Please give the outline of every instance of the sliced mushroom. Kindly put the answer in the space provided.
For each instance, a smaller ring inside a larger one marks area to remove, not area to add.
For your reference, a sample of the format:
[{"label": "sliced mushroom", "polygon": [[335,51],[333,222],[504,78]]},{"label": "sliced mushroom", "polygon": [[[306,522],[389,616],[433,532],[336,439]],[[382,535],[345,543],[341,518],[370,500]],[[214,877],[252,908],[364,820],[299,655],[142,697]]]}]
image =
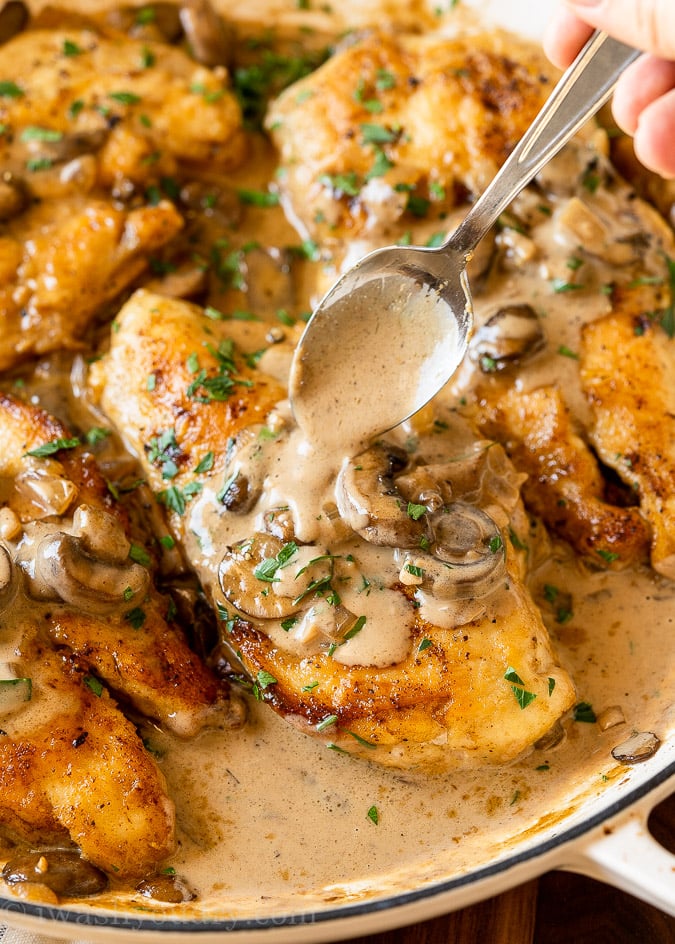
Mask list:
[{"label": "sliced mushroom", "polygon": [[31,852],[18,855],[8,861],[3,868],[2,877],[7,884],[13,886],[26,883],[42,885],[52,890],[57,896],[84,897],[94,895],[106,890],[108,886],[108,879],[103,872],[82,858],[78,851],[73,849],[49,849],[42,851]]},{"label": "sliced mushroom", "polygon": [[433,541],[431,547],[432,556],[424,566],[425,579],[432,582],[431,590],[434,596],[461,599],[479,599],[488,595],[505,574],[505,558],[502,538],[499,530],[493,519],[480,509],[464,502],[453,502],[432,519]]},{"label": "sliced mushroom", "polygon": [[125,606],[131,608],[145,596],[149,582],[149,574],[146,568],[128,559],[122,563],[102,560],[91,553],[82,538],[63,532],[56,532],[41,540],[36,551],[33,580],[34,587],[43,597],[51,592],[65,602],[90,612],[107,613]]},{"label": "sliced mushroom", "polygon": [[265,475],[264,467],[260,460],[262,449],[258,434],[260,427],[251,427],[241,432],[237,437],[231,449],[231,457],[226,470],[225,477],[226,483],[219,495],[219,500],[227,510],[240,514],[244,514],[251,510],[261,494]]},{"label": "sliced mushroom", "polygon": [[158,901],[172,904],[176,904],[193,900],[197,897],[196,893],[184,879],[178,875],[164,874],[154,876],[142,881],[136,886],[136,890],[143,896]]},{"label": "sliced mushroom", "polygon": [[4,611],[11,603],[16,593],[18,584],[14,569],[14,565],[9,551],[4,545],[0,545],[0,612]]},{"label": "sliced mushroom", "polygon": [[23,181],[7,170],[0,177],[0,222],[5,222],[18,216],[26,209],[29,201],[29,195]]},{"label": "sliced mushroom", "polygon": [[5,2],[0,10],[0,44],[6,43],[24,29],[28,22],[30,15],[27,5],[19,0],[10,0],[10,2]]},{"label": "sliced mushroom", "polygon": [[110,563],[123,564],[128,560],[131,545],[120,522],[112,515],[103,509],[83,503],[77,507],[73,515],[73,531],[75,536],[80,538],[82,545],[87,552],[99,559]]},{"label": "sliced mushroom", "polygon": [[240,612],[257,619],[284,619],[295,614],[314,593],[314,588],[326,587],[331,575],[331,563],[321,549],[311,546],[298,547],[292,542],[284,543],[269,533],[257,532],[252,539],[240,543],[230,550],[220,563],[218,574],[220,587],[227,601]]},{"label": "sliced mushroom", "polygon": [[339,473],[336,486],[336,497],[338,508],[343,519],[354,531],[373,544],[405,548],[418,547],[427,526],[422,518],[415,519],[408,512],[408,505],[395,484],[394,476],[405,468],[408,462],[408,455],[399,447],[386,443],[378,443],[356,457],[345,462]]},{"label": "sliced mushroom", "polygon": [[527,304],[505,306],[494,314],[477,332],[471,346],[472,358],[477,361],[482,371],[488,373],[504,370],[541,350],[545,344],[545,339],[539,318],[533,308]]},{"label": "sliced mushroom", "polygon": [[66,163],[84,155],[92,154],[100,150],[108,137],[110,129],[106,126],[84,131],[75,131],[63,134],[53,140],[39,141],[35,150],[39,155],[57,163]]},{"label": "sliced mushroom", "polygon": [[628,764],[634,764],[642,762],[652,757],[660,747],[661,741],[653,732],[636,732],[631,737],[614,748],[611,752],[612,756],[621,763]]},{"label": "sliced mushroom", "polygon": [[185,0],[179,11],[180,21],[192,55],[200,63],[210,68],[220,65],[229,65],[232,57],[234,35],[215,10],[209,0]]}]

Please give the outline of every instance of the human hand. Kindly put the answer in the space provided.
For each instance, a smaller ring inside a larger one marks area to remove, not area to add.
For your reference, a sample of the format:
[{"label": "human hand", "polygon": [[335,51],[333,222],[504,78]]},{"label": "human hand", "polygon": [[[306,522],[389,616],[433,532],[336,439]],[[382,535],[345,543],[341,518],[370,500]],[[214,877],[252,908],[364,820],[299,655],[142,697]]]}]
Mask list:
[{"label": "human hand", "polygon": [[568,66],[594,29],[604,30],[617,39],[641,49],[645,54],[628,67],[619,79],[613,101],[613,113],[619,127],[633,137],[636,156],[648,168],[668,178],[675,178],[675,3],[671,0],[564,0],[564,5],[557,11],[549,25],[544,40],[544,48],[550,59],[561,68]]}]

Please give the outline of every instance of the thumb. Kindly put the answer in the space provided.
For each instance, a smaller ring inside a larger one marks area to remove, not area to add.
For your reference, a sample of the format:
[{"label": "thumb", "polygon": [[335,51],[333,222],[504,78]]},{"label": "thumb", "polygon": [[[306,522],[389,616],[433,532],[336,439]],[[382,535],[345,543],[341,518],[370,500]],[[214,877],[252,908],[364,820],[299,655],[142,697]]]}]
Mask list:
[{"label": "thumb", "polygon": [[580,18],[597,29],[603,30],[619,40],[664,59],[675,59],[675,3],[671,0],[565,0],[567,7]]}]

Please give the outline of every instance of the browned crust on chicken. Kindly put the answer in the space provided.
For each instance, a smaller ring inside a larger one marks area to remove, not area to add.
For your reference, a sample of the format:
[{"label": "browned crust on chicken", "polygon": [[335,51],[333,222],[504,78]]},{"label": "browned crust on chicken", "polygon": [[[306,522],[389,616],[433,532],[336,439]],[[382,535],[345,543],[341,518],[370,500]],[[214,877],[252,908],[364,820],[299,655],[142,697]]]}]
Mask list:
[{"label": "browned crust on chicken", "polygon": [[484,432],[502,442],[517,468],[529,475],[522,492],[526,503],[553,531],[566,540],[581,554],[600,564],[612,562],[619,567],[643,559],[649,543],[649,527],[638,508],[610,504],[605,497],[605,484],[595,457],[576,429],[559,389],[551,385],[524,392],[515,386],[484,389],[479,399],[480,411],[478,422]]},{"label": "browned crust on chicken", "polygon": [[[404,215],[410,194],[446,208],[453,205],[459,195],[481,191],[520,138],[550,91],[551,69],[541,55],[506,34],[495,32],[456,37],[397,35],[374,31],[341,49],[316,72],[289,88],[272,105],[266,122],[280,151],[284,174],[279,187],[307,231],[327,239],[382,228],[371,205],[386,202],[386,216],[390,224]],[[388,190],[386,201],[370,192],[375,187]]]},{"label": "browned crust on chicken", "polygon": [[6,732],[0,739],[0,823],[4,831],[16,839],[28,842],[75,843],[90,861],[120,878],[134,878],[151,870],[173,851],[174,806],[167,796],[164,778],[152,756],[146,751],[133,725],[125,718],[104,689],[98,696],[87,684],[85,671],[65,653],[59,654],[34,643],[25,654],[25,666],[34,679],[36,691],[28,726],[11,717],[3,722]]},{"label": "browned crust on chicken", "polygon": [[[0,143],[4,190],[0,250],[0,371],[37,354],[81,347],[93,319],[106,315],[105,306],[144,272],[153,257],[179,233],[184,223],[180,213],[164,196],[161,183],[208,166],[210,172],[236,168],[247,150],[239,106],[228,85],[227,74],[200,67],[180,48],[74,26],[69,29],[33,29],[16,36],[0,48],[0,75],[18,77],[12,93],[0,98],[0,117],[4,130]],[[16,210],[6,210],[7,194],[15,193]]]},{"label": "browned crust on chicken", "polygon": [[643,292],[628,290],[617,295],[611,314],[585,327],[582,336],[581,361],[581,381],[593,412],[592,440],[602,458],[635,492],[639,499],[640,509],[651,528],[651,559],[654,569],[671,579],[675,578],[675,343],[672,334],[672,316],[672,308],[656,312],[645,307]]},{"label": "browned crust on chicken", "polygon": [[[122,703],[181,736],[193,736],[206,725],[231,726],[243,720],[238,701],[230,702],[228,684],[217,679],[190,649],[179,626],[171,622],[171,602],[153,589],[151,572],[139,583],[147,588],[138,596],[132,586],[121,585],[120,596],[103,605],[84,588],[78,597],[77,585],[99,561],[96,550],[84,550],[83,571],[62,585],[67,573],[40,570],[40,548],[44,542],[70,536],[95,542],[101,534],[76,532],[73,514],[86,507],[104,513],[103,526],[118,533],[118,543],[125,544],[128,524],[127,512],[114,500],[94,459],[63,424],[47,412],[6,394],[0,394],[0,435],[4,444],[0,464],[4,507],[21,513],[22,532],[3,543],[13,558],[17,590],[14,600],[3,600],[4,615],[17,639],[15,671],[32,681],[32,699],[2,721],[6,736],[0,737],[0,822],[12,836],[36,843],[71,839],[92,862],[121,877],[140,875],[152,868],[173,849],[173,805],[167,795],[164,779],[133,725],[107,693],[108,687]],[[75,486],[69,506],[59,514],[24,504],[12,486],[26,470],[46,472]],[[144,574],[142,564],[119,561],[114,565],[129,569],[132,584]],[[44,458],[25,454],[47,444],[63,446]]]},{"label": "browned crust on chicken", "polygon": [[[134,394],[119,400],[120,416],[118,429],[133,438],[132,447],[149,450],[150,441],[168,430],[174,429],[179,452],[175,457],[178,472],[170,483],[162,475],[160,460],[151,464],[146,472],[155,491],[164,491],[169,484],[181,487],[195,481],[195,470],[208,451],[213,452],[213,464],[208,476],[215,480],[225,469],[227,440],[243,429],[263,422],[270,410],[283,395],[282,387],[274,380],[249,366],[241,354],[229,346],[227,324],[209,319],[201,308],[140,290],[134,296],[134,304],[126,305],[118,318],[117,342],[106,360],[105,383]],[[222,399],[215,399],[203,385],[196,384],[202,370],[206,380],[227,374],[234,380],[231,391]],[[224,342],[225,356],[233,358],[234,370],[230,371],[218,355],[219,346]],[[92,383],[100,394],[101,381],[97,365],[92,365]],[[148,305],[152,307],[152,318],[146,318]],[[186,330],[186,313],[192,323]]]}]

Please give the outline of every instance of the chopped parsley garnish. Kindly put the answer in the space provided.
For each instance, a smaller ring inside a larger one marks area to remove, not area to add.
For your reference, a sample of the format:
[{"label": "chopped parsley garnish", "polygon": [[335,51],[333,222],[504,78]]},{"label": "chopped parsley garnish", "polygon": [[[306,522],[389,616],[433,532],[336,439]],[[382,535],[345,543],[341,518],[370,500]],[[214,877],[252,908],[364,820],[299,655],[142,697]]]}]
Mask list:
[{"label": "chopped parsley garnish", "polygon": [[330,188],[336,195],[357,196],[361,189],[362,183],[358,175],[352,171],[347,173],[331,175],[325,174],[320,177],[319,181],[322,185]]},{"label": "chopped parsley garnish", "polygon": [[489,540],[488,545],[490,552],[494,554],[498,552],[503,549],[504,545],[502,539],[500,535],[495,535]]},{"label": "chopped parsley garnish", "polygon": [[362,615],[357,618],[354,624],[345,634],[343,638],[343,642],[345,642],[357,635],[363,628],[367,620],[366,616]]},{"label": "chopped parsley garnish", "polygon": [[375,83],[376,89],[381,90],[379,91],[388,90],[394,88],[396,84],[396,78],[394,74],[387,70],[381,68],[377,70]]},{"label": "chopped parsley garnish", "polygon": [[504,675],[504,679],[509,683],[514,696],[521,710],[526,709],[538,696],[534,693],[526,690],[522,679],[513,667],[509,667]]},{"label": "chopped parsley garnish", "polygon": [[603,549],[598,549],[597,553],[602,559],[608,563],[612,563],[620,558],[620,554]]},{"label": "chopped parsley garnish", "polygon": [[596,715],[591,705],[586,702],[580,702],[574,707],[573,716],[574,721],[585,723],[595,723],[597,719]]},{"label": "chopped parsley garnish", "polygon": [[548,691],[549,697],[551,696],[555,688],[556,684],[556,680],[552,677],[548,677]]},{"label": "chopped parsley garnish", "polygon": [[377,149],[374,162],[366,175],[366,179],[369,180],[383,176],[394,166],[383,150]]},{"label": "chopped parsley garnish", "polygon": [[141,607],[136,607],[125,614],[125,621],[129,622],[136,631],[142,627],[146,619],[146,613]]},{"label": "chopped parsley garnish", "polygon": [[345,732],[348,734],[362,746],[371,749],[375,749],[377,745],[370,742],[354,732],[350,731]]},{"label": "chopped parsley garnish", "polygon": [[423,218],[427,216],[430,206],[430,202],[428,199],[412,193],[409,194],[406,206],[406,210],[414,216],[418,218]]},{"label": "chopped parsley garnish", "polygon": [[418,647],[418,652],[422,652],[429,648],[433,645],[432,641],[428,638],[423,638]]},{"label": "chopped parsley garnish", "polygon": [[321,732],[337,723],[338,719],[337,715],[333,714],[328,716],[325,718],[314,727],[317,732]]},{"label": "chopped parsley garnish", "polygon": [[169,509],[181,515],[185,512],[187,501],[202,490],[202,484],[196,481],[187,484],[182,490],[176,486],[171,486],[157,493],[157,500]]},{"label": "chopped parsley garnish", "polygon": [[151,564],[151,559],[147,551],[142,546],[132,543],[129,552],[129,558],[133,561],[147,567]]},{"label": "chopped parsley garnish", "polygon": [[528,551],[528,545],[523,542],[513,528],[509,528],[509,536],[512,546],[517,550],[521,550]]},{"label": "chopped parsley garnish", "polygon": [[63,43],[63,54],[68,57],[74,57],[80,55],[83,51],[81,47],[75,42],[66,38]]},{"label": "chopped parsley garnish", "polygon": [[361,123],[362,141],[363,144],[379,144],[390,143],[396,140],[400,133],[383,125],[371,123]]},{"label": "chopped parsley garnish", "polygon": [[373,824],[378,825],[379,821],[379,815],[377,807],[374,805],[368,809],[367,813],[367,817]]},{"label": "chopped parsley garnish", "polygon": [[21,141],[36,141],[55,142],[63,139],[63,133],[60,131],[37,126],[27,126],[22,131],[20,137]]},{"label": "chopped parsley garnish", "polygon": [[252,686],[252,693],[257,700],[261,701],[263,697],[263,692],[272,685],[277,684],[277,679],[271,674],[265,670],[260,669],[257,674],[256,679]]},{"label": "chopped parsley garnish", "polygon": [[281,627],[284,631],[289,632],[298,621],[298,617],[289,617],[281,621]]},{"label": "chopped parsley garnish", "polygon": [[81,444],[80,438],[74,437],[72,438],[60,438],[46,443],[31,450],[27,451],[24,455],[40,458],[51,456],[63,449],[73,449]]},{"label": "chopped parsley garnish", "polygon": [[200,474],[212,470],[214,463],[214,453],[209,450],[202,458],[194,469],[195,474]]},{"label": "chopped parsley garnish", "polygon": [[250,128],[259,129],[262,125],[267,106],[267,101],[287,87],[315,70],[327,58],[329,50],[325,49],[308,52],[302,56],[283,55],[268,48],[262,48],[254,64],[235,68],[232,78],[233,89],[241,107],[245,124]]},{"label": "chopped parsley garnish", "polygon": [[52,159],[45,157],[31,158],[26,161],[26,169],[30,172],[37,172],[50,169],[53,165]]},{"label": "chopped parsley garnish", "polygon": [[141,8],[137,11],[135,19],[137,25],[146,25],[155,21],[156,17],[156,10],[151,6]]},{"label": "chopped parsley garnish", "polygon": [[409,562],[404,565],[404,570],[408,573],[415,577],[420,578],[424,577],[424,569]]},{"label": "chopped parsley garnish", "polygon": [[0,97],[17,98],[23,97],[25,93],[14,81],[0,81]]},{"label": "chopped parsley garnish", "polygon": [[551,285],[554,292],[559,294],[563,293],[576,291],[584,289],[586,286],[582,283],[574,283],[561,278],[555,278],[551,281]]},{"label": "chopped parsley garnish", "polygon": [[70,119],[75,119],[84,108],[85,104],[83,100],[78,99],[73,101],[70,105],[67,110],[67,117]]},{"label": "chopped parsley garnish", "polygon": [[147,47],[144,46],[141,51],[141,67],[145,69],[150,68],[154,65],[156,61],[156,57],[153,51]]},{"label": "chopped parsley garnish", "polygon": [[675,260],[664,254],[664,258],[668,269],[668,278],[670,293],[670,304],[660,312],[659,322],[661,326],[667,335],[671,339],[675,337]]},{"label": "chopped parsley garnish", "polygon": [[159,537],[159,542],[165,549],[170,550],[174,548],[176,543],[174,538],[170,535],[166,534]]},{"label": "chopped parsley garnish", "polygon": [[[332,574],[328,574],[311,581],[305,590],[301,593],[293,600],[293,604],[296,605],[304,599],[314,593],[329,588],[332,578]],[[329,649],[329,654],[333,654]]]},{"label": "chopped parsley garnish", "polygon": [[92,427],[85,435],[86,440],[89,445],[95,445],[103,441],[112,434],[109,429],[102,427]]},{"label": "chopped parsley garnish", "polygon": [[86,675],[83,679],[84,683],[96,697],[101,697],[103,690],[103,685],[99,679],[91,675]]},{"label": "chopped parsley garnish", "polygon": [[574,351],[565,345],[560,345],[557,352],[559,355],[564,356],[571,359],[579,360],[579,354]]},{"label": "chopped parsley garnish", "polygon": [[280,201],[279,194],[274,192],[246,189],[238,189],[237,194],[239,199],[242,204],[266,208],[278,206]]},{"label": "chopped parsley garnish", "polygon": [[200,403],[208,403],[214,401],[222,402],[227,400],[236,386],[241,385],[249,387],[253,386],[252,382],[233,375],[236,370],[234,358],[234,343],[228,339],[223,339],[216,350],[211,344],[204,345],[216,360],[217,364],[217,374],[210,374],[203,368],[197,372],[195,378],[188,386],[186,392],[187,396]]},{"label": "chopped parsley garnish", "polygon": [[142,99],[138,94],[127,91],[117,91],[108,93],[109,98],[121,104],[128,105],[132,105],[140,103]]},{"label": "chopped parsley garnish", "polygon": [[407,513],[409,517],[416,521],[420,519],[427,511],[426,505],[408,502],[407,507]]},{"label": "chopped parsley garnish", "polygon": [[266,582],[274,582],[278,580],[277,574],[278,570],[282,569],[289,565],[293,557],[297,554],[298,548],[296,543],[292,541],[282,546],[278,553],[275,557],[264,559],[254,570],[254,576],[259,580]]},{"label": "chopped parsley garnish", "polygon": [[172,427],[151,438],[146,449],[149,462],[160,466],[162,478],[167,479],[174,478],[178,472],[178,466],[176,461],[182,454],[175,437],[175,431]]}]

